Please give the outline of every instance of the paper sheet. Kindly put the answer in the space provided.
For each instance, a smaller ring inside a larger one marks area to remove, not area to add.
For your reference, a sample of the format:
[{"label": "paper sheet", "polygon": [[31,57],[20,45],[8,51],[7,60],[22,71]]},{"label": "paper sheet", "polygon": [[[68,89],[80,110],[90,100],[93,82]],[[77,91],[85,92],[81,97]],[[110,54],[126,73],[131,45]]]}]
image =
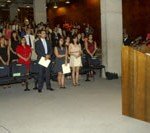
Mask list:
[{"label": "paper sheet", "polygon": [[70,64],[68,63],[67,65],[63,64],[62,65],[63,74],[71,73]]},{"label": "paper sheet", "polygon": [[51,61],[52,60],[45,60],[45,57],[41,57],[41,58],[38,63],[39,64],[47,68],[49,65]]}]

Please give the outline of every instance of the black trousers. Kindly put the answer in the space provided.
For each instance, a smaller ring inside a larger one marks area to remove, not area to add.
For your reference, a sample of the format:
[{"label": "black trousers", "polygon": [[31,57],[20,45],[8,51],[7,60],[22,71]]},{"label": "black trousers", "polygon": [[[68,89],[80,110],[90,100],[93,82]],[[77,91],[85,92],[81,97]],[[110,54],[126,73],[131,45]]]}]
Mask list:
[{"label": "black trousers", "polygon": [[86,54],[86,59],[87,65],[90,69],[91,63],[91,59],[92,57],[88,54]]},{"label": "black trousers", "polygon": [[42,90],[44,85],[45,80],[46,82],[46,87],[47,89],[51,88],[50,77],[50,68],[48,67],[49,68],[42,67],[44,66],[39,65],[39,69],[38,80],[38,90]]}]

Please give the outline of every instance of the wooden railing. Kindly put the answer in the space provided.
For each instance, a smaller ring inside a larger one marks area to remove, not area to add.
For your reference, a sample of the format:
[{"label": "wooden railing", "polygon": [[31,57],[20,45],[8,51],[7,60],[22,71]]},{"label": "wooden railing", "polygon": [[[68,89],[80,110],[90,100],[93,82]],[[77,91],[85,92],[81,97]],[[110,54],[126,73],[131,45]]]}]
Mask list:
[{"label": "wooden railing", "polygon": [[123,45],[122,52],[122,111],[123,115],[126,115],[131,117],[149,122],[150,122],[150,56],[149,56],[144,53],[138,51],[130,47],[124,46]]}]

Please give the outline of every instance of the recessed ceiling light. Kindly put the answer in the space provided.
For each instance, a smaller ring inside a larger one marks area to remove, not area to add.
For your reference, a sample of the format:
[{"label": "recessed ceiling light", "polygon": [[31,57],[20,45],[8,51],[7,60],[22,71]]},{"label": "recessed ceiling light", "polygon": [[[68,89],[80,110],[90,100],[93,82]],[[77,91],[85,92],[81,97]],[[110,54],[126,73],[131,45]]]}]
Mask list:
[{"label": "recessed ceiling light", "polygon": [[69,4],[70,4],[70,1],[68,0],[64,3]]},{"label": "recessed ceiling light", "polygon": [[5,5],[3,4],[1,4],[1,7],[5,7]]},{"label": "recessed ceiling light", "polygon": [[12,2],[10,1],[12,0],[7,0],[8,3]]},{"label": "recessed ceiling light", "polygon": [[30,8],[30,6],[28,5],[26,5],[26,8]]},{"label": "recessed ceiling light", "polygon": [[17,11],[20,12],[20,9],[18,7]]},{"label": "recessed ceiling light", "polygon": [[56,8],[55,9],[59,7],[56,5],[52,8]]},{"label": "recessed ceiling light", "polygon": [[58,8],[57,4],[55,3],[53,8],[56,8],[54,9]]}]

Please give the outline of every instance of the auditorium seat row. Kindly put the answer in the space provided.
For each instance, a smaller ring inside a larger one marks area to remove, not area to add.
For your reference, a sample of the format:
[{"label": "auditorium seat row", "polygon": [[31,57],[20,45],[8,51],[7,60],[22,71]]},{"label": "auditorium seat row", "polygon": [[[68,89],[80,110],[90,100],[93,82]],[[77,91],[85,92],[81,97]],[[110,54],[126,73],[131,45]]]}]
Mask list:
[{"label": "auditorium seat row", "polygon": [[[33,78],[35,82],[34,81],[35,85],[34,89],[38,88],[37,87],[38,67],[38,62],[36,61],[32,61],[31,64],[30,68],[30,72],[27,73],[25,65],[21,64],[19,64],[16,62],[13,63],[9,66],[0,66],[0,85],[7,85],[12,84],[25,82],[26,86],[25,86],[27,90],[28,88],[28,79],[29,79]],[[85,56],[84,57],[83,55],[82,60],[83,67],[81,67],[80,72],[81,76],[82,74],[86,74],[87,75],[87,79],[89,78],[88,75],[88,74],[90,71],[94,71],[96,69],[100,70],[100,77],[102,72],[101,70],[104,69],[105,71],[105,66],[101,64],[101,62],[99,58],[91,58],[90,62],[87,62],[87,60]],[[51,75],[51,79],[54,81],[57,81],[57,73],[54,72],[54,66],[55,62],[52,62],[50,66]]]}]

